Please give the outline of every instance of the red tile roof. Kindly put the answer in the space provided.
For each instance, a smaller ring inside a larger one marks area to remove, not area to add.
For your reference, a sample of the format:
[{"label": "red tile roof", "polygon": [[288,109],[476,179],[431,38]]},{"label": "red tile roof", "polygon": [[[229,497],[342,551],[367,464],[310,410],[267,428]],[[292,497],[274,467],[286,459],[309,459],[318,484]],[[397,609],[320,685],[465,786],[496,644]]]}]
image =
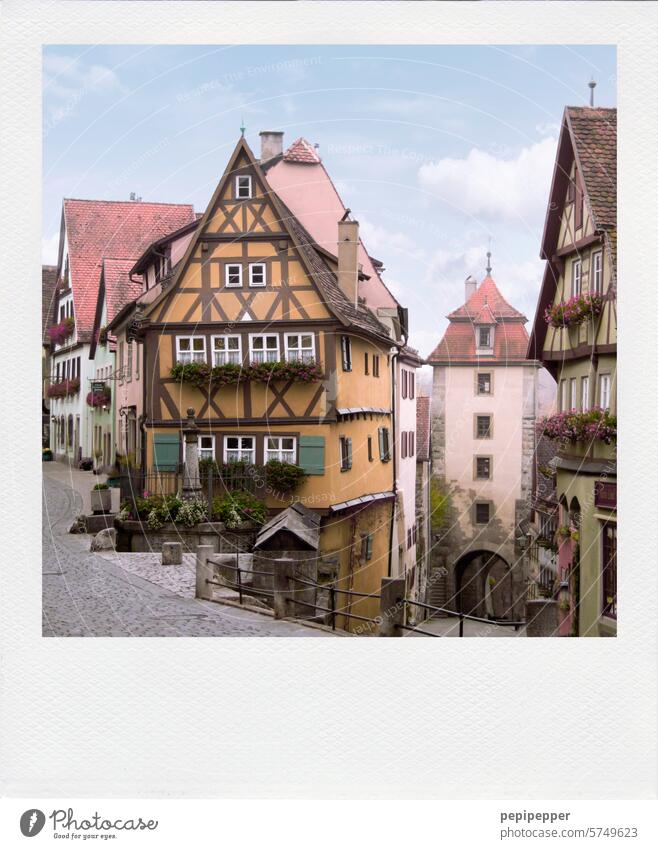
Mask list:
[{"label": "red tile roof", "polygon": [[617,109],[611,108],[567,107],[566,114],[589,201],[597,228],[615,228],[617,221],[616,207],[617,183]]},{"label": "red tile roof", "polygon": [[57,266],[43,266],[42,267],[42,343],[46,346],[50,346],[50,339],[47,333],[48,327],[55,323],[54,319],[53,308],[57,279]]},{"label": "red tile roof", "polygon": [[[503,297],[498,289],[494,280],[488,275],[465,304],[449,314],[450,324],[441,341],[427,359],[427,363],[490,363],[498,365],[526,359],[529,338],[524,326],[527,320],[525,316],[510,305]],[[493,355],[477,355],[476,348],[475,324],[495,324],[494,335]]]},{"label": "red tile roof", "polygon": [[127,201],[105,201],[64,199],[63,212],[68,243],[70,272],[78,337],[82,341],[89,341],[93,327],[103,257],[108,256],[136,260],[148,244],[194,220],[194,210],[191,204],[170,204]]},{"label": "red tile roof", "polygon": [[504,299],[492,277],[488,274],[466,303],[448,315],[448,319],[461,318],[467,318],[477,323],[492,323],[501,319],[515,319],[527,321],[526,317],[514,308]]},{"label": "red tile roof", "polygon": [[430,398],[427,396],[417,396],[416,423],[416,453],[417,461],[429,461],[430,457]]},{"label": "red tile roof", "polygon": [[283,155],[283,161],[300,163],[317,164],[321,161],[316,148],[304,138],[300,137],[287,149]]},{"label": "red tile roof", "polygon": [[137,298],[142,292],[142,283],[130,280],[129,273],[134,263],[133,259],[124,259],[104,258],[103,263],[103,275],[107,308],[107,324],[112,321],[124,306]]}]

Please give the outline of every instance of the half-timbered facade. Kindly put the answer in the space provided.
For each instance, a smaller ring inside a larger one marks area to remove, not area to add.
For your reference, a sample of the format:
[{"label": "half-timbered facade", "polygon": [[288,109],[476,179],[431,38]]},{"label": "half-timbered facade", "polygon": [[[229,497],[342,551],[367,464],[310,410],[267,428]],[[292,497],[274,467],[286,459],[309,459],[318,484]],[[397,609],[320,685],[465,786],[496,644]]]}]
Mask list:
[{"label": "half-timbered facade", "polygon": [[[541,254],[547,262],[528,355],[540,358],[558,383],[558,411],[584,416],[604,411],[616,418],[616,109],[567,107],[564,113],[545,224]],[[580,439],[562,438],[557,459],[557,497],[560,504],[559,560],[562,612],[561,633],[585,636],[616,635],[616,423],[614,439],[594,422],[595,433]]]},{"label": "half-timbered facade", "polygon": [[[138,300],[129,333],[143,344],[145,384],[144,425],[146,466],[163,469],[183,460],[182,429],[191,407],[199,427],[199,454],[223,462],[242,461],[259,466],[272,459],[299,464],[308,474],[294,497],[322,514],[321,553],[343,582],[340,586],[366,592],[378,592],[380,578],[388,573],[393,482],[390,360],[392,343],[388,331],[358,299],[358,223],[346,216],[338,225],[340,238],[337,256],[316,246],[310,235],[272,189],[244,139],[239,141],[223,176],[180,261]],[[216,371],[230,378],[190,382],[183,367],[195,363]],[[273,490],[267,493],[268,508],[279,509],[291,500]],[[367,357],[372,367],[365,377],[361,367]],[[367,613],[369,601],[354,606]]]}]

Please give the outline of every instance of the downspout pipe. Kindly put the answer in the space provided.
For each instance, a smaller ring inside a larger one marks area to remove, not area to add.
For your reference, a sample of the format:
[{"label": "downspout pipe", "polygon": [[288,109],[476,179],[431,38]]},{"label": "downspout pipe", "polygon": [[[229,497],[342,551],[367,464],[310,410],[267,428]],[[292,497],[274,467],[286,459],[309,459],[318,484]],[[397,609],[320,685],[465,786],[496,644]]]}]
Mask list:
[{"label": "downspout pipe", "polygon": [[397,423],[398,414],[397,407],[397,360],[399,353],[399,349],[395,347],[390,349],[391,363],[391,409],[392,413],[391,430],[392,434],[391,447],[393,478],[393,492],[394,496],[392,517],[390,526],[389,539],[388,577],[391,577],[392,573],[393,543],[394,527],[396,522],[397,508],[397,462],[396,458],[397,450],[397,432],[398,428]]}]

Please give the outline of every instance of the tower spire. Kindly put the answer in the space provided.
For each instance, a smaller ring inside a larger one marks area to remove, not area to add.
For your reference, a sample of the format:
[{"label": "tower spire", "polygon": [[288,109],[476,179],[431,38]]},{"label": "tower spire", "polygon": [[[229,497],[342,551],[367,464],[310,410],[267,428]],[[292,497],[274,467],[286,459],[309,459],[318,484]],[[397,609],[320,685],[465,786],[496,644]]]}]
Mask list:
[{"label": "tower spire", "polygon": [[486,271],[487,276],[490,276],[492,270],[491,263],[491,257],[492,255],[490,250],[486,253],[487,258],[487,262]]},{"label": "tower spire", "polygon": [[240,129],[241,133],[241,137],[244,137],[245,132],[246,128],[244,121],[244,116],[243,118],[242,116]]}]

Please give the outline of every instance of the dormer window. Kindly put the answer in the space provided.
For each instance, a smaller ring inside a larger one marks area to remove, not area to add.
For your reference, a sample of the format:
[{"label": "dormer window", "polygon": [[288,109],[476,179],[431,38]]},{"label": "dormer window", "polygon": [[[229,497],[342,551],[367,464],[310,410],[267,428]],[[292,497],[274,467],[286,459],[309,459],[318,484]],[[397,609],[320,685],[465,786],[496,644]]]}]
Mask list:
[{"label": "dormer window", "polygon": [[483,326],[478,328],[478,348],[491,348],[491,328],[487,326]]},{"label": "dormer window", "polygon": [[236,199],[248,199],[252,197],[252,180],[251,176],[238,176],[236,179]]}]

